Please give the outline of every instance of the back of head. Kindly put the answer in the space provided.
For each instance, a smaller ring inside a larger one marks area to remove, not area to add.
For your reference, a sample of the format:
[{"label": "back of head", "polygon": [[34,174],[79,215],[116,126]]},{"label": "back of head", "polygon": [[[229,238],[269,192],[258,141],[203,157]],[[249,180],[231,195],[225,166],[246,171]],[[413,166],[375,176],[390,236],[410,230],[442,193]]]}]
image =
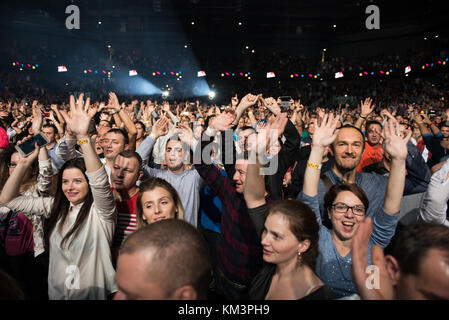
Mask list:
[{"label": "back of head", "polygon": [[420,275],[420,265],[425,258],[429,249],[438,249],[444,251],[449,258],[449,228],[443,225],[432,224],[421,222],[416,222],[407,226],[400,234],[393,251],[393,255],[398,262],[401,273],[403,275],[409,274],[416,275]]},{"label": "back of head", "polygon": [[176,290],[184,286],[191,286],[195,289],[198,299],[206,299],[212,270],[208,246],[199,231],[187,222],[176,219],[167,219],[149,225],[136,231],[126,239],[120,251],[120,255],[137,253],[143,251],[153,250],[154,254],[149,265],[144,269],[148,270],[148,275],[158,279],[160,285],[169,297]]}]

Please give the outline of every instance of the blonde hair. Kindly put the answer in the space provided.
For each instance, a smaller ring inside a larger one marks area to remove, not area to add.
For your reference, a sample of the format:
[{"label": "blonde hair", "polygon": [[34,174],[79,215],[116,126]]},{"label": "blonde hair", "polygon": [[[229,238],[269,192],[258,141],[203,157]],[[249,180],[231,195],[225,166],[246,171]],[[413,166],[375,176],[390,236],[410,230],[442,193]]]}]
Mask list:
[{"label": "blonde hair", "polygon": [[153,190],[158,187],[162,188],[169,192],[174,202],[176,209],[175,219],[184,220],[184,209],[181,201],[179,196],[177,192],[172,185],[165,180],[157,177],[153,177],[143,181],[139,187],[139,193],[136,204],[136,212],[137,228],[139,229],[149,224],[143,218],[143,213],[142,200],[143,194],[147,191]]}]

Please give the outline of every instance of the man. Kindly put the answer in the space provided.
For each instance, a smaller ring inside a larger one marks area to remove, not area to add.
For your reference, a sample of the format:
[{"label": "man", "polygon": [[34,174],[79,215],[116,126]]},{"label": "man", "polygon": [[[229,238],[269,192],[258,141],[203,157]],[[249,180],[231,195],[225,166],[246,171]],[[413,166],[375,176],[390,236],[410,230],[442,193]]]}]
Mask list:
[{"label": "man", "polygon": [[[449,121],[444,122],[441,126],[439,130],[431,122],[426,119],[425,122],[420,115],[416,115],[414,119],[418,125],[424,141],[428,150],[432,155],[432,156],[427,163],[430,168],[441,162],[445,161],[449,156]],[[431,127],[436,134],[434,136],[425,124],[432,126]]]},{"label": "man", "polygon": [[[381,209],[382,204],[383,205],[388,178],[374,173],[358,173],[356,169],[361,160],[365,143],[363,133],[356,127],[349,125],[344,125],[338,132],[337,137],[331,146],[329,151],[335,160],[334,164],[332,169],[324,173],[320,181],[318,194],[318,198],[320,203],[320,209],[323,219],[323,223],[329,226],[328,215],[323,206],[325,192],[334,184],[343,183],[354,183],[363,189],[367,196],[370,204],[367,212],[367,216],[372,216]],[[406,183],[404,190],[404,195],[422,192],[426,189],[416,190],[416,186],[411,186]]]},{"label": "man", "polygon": [[42,133],[46,135],[47,136],[49,140],[49,144],[46,145],[46,147],[48,154],[52,161],[52,162],[58,170],[61,168],[64,163],[64,161],[56,152],[57,149],[59,145],[56,141],[55,137],[57,132],[57,127],[53,124],[46,124],[42,126]]},{"label": "man", "polygon": [[[376,272],[370,274],[366,272],[368,267],[367,256],[368,244],[372,229],[372,219],[367,219],[361,223],[353,242],[352,261],[353,276],[358,288],[359,295],[364,299],[383,300],[449,300],[449,227],[421,222],[416,222],[409,225],[401,232],[397,241],[392,255],[385,256],[380,246],[372,246],[372,259]],[[366,284],[372,284],[377,282],[378,287]],[[378,279],[373,279],[373,275]]]},{"label": "man", "polygon": [[115,262],[117,255],[116,255],[124,239],[137,229],[136,214],[136,203],[139,192],[136,182],[143,176],[142,167],[142,161],[140,156],[136,152],[129,150],[125,150],[116,155],[111,172],[111,180],[118,211],[117,225],[112,246],[113,260]]},{"label": "man", "polygon": [[158,300],[165,299],[184,300],[207,299],[207,293],[211,276],[211,265],[208,247],[201,235],[197,230],[184,221],[176,219],[170,219],[157,222],[140,229],[129,236],[125,241],[119,255],[116,276],[118,291],[113,298],[117,300],[125,299],[132,300]]},{"label": "man", "polygon": [[364,167],[368,166],[374,163],[381,161],[383,157],[382,146],[381,144],[382,138],[381,134],[382,130],[382,126],[380,122],[374,121],[368,121],[365,126],[366,130],[365,135],[366,139],[365,146],[361,161],[357,167],[357,172],[362,172]]},{"label": "man", "polygon": [[104,136],[101,146],[102,146],[105,158],[101,159],[102,163],[105,164],[105,168],[108,174],[109,182],[111,182],[111,169],[113,165],[114,160],[117,154],[126,149],[127,149],[129,142],[128,135],[121,129],[115,128],[109,130]]},{"label": "man", "polygon": [[[188,161],[187,157],[190,152],[189,140],[191,144],[193,140],[181,135],[174,135],[166,142],[165,158],[166,170],[151,168],[145,163],[143,167],[144,177],[158,177],[164,179],[172,185],[178,193],[184,208],[184,219],[196,227],[198,223],[198,214],[200,203],[200,190],[203,183],[202,179],[196,170],[188,169],[187,165]],[[151,151],[158,138],[165,135],[169,132],[168,127],[168,119],[161,117],[155,124],[150,135],[142,142],[137,151],[142,159],[146,159]],[[180,125],[183,130],[188,130],[186,126]],[[190,137],[194,134],[190,131]]]}]

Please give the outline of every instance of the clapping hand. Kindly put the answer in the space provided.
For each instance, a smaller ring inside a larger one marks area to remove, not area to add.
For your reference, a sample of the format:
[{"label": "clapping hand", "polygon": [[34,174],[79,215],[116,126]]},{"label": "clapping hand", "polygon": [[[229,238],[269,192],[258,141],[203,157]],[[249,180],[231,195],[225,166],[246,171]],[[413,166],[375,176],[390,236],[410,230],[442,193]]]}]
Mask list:
[{"label": "clapping hand", "polygon": [[232,128],[234,124],[232,124],[236,117],[236,116],[235,112],[231,109],[229,109],[222,113],[221,113],[215,117],[210,121],[209,126],[213,129],[219,130],[220,131],[224,131]]}]

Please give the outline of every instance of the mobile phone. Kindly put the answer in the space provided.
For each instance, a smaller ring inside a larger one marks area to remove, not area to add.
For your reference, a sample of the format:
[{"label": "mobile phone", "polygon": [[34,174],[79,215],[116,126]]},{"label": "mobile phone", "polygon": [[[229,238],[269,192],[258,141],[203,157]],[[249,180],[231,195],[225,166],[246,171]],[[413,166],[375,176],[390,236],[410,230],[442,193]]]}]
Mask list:
[{"label": "mobile phone", "polygon": [[281,103],[281,108],[289,108],[291,106],[291,102],[290,101],[292,98],[289,96],[282,96],[280,97]]},{"label": "mobile phone", "polygon": [[44,117],[47,118],[51,115],[50,114],[49,112],[43,112]]},{"label": "mobile phone", "polygon": [[50,142],[49,141],[48,137],[42,133],[39,133],[32,138],[19,145],[16,145],[15,148],[19,153],[21,156],[26,157],[34,151],[35,147],[35,143],[37,142],[38,146],[41,147],[46,145]]}]

